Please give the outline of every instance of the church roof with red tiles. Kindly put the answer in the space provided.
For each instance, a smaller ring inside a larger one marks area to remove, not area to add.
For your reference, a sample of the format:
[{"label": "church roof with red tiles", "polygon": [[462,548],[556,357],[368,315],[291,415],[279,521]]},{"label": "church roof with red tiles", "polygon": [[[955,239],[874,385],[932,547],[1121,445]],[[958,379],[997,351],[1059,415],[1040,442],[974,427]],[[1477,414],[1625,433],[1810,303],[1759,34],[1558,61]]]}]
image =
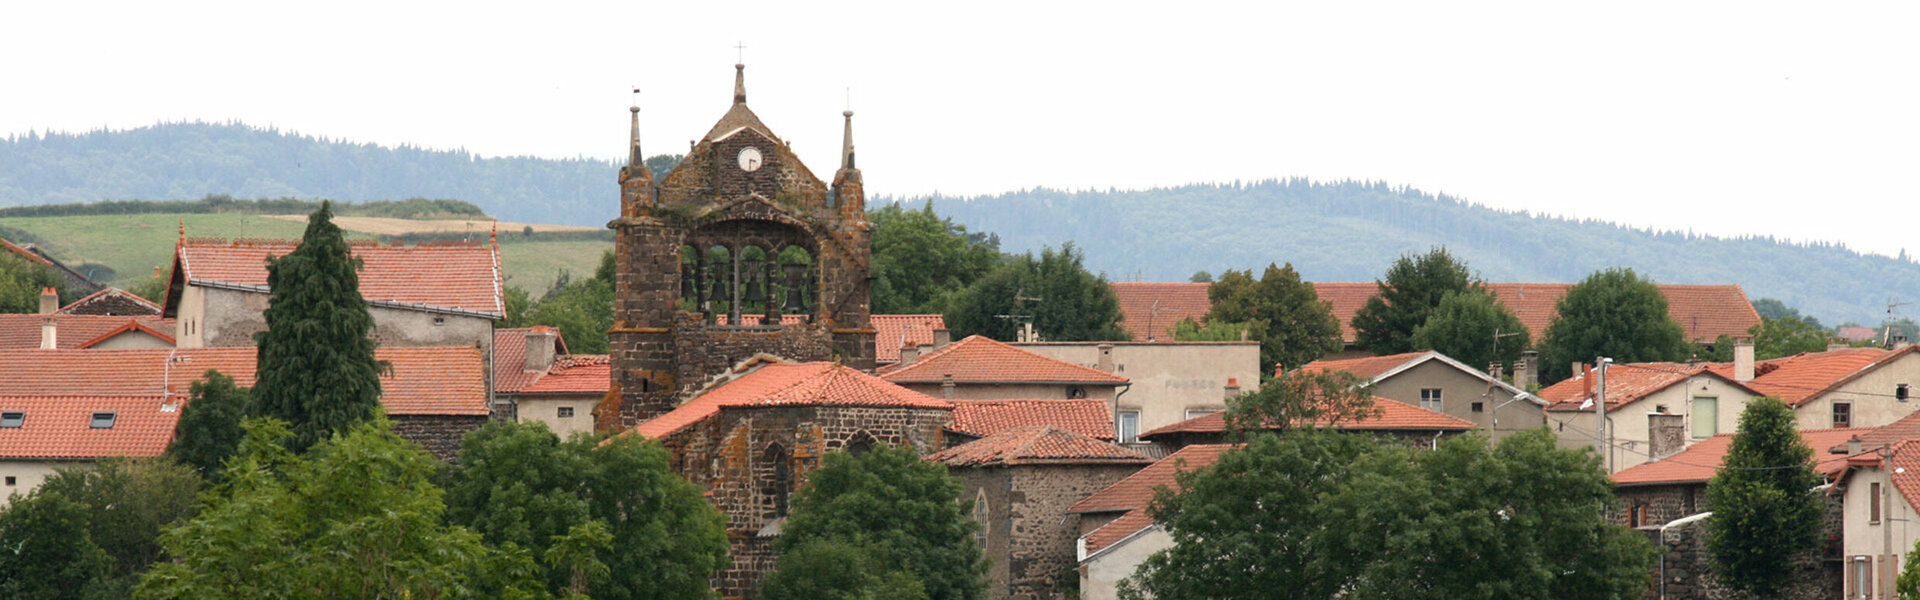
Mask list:
[{"label": "church roof with red tiles", "polygon": [[[1664,458],[1622,470],[1611,475],[1616,485],[1627,486],[1706,483],[1722,465],[1729,450],[1734,434],[1721,434],[1696,442],[1680,452]],[[1839,429],[1799,430],[1803,443],[1814,450],[1813,462],[1816,471],[1824,475],[1835,475],[1845,468],[1848,456],[1829,453],[1834,446],[1844,446],[1850,437],[1872,430],[1859,428]]]},{"label": "church roof with red tiles", "polygon": [[[19,425],[15,427],[0,426],[0,457],[11,460],[55,460],[96,459],[113,457],[148,458],[160,455],[171,441],[180,413],[179,407],[160,395],[103,396],[79,395],[0,395],[0,412],[9,417],[19,414]],[[97,413],[112,413],[111,426],[96,428],[93,418]]]},{"label": "church roof with red tiles", "polygon": [[[349,248],[353,256],[364,262],[359,274],[360,292],[366,300],[377,305],[501,318],[504,313],[501,274],[497,249],[490,245],[473,243],[437,243],[412,246],[388,246],[355,243]],[[188,240],[178,246],[175,265],[188,284],[267,292],[266,258],[285,255],[297,246],[297,241],[246,241]],[[168,295],[168,309],[177,310],[178,290]]]},{"label": "church roof with red tiles", "polygon": [[905,345],[928,346],[934,343],[934,330],[946,328],[943,314],[877,314],[871,316],[871,322],[877,333],[875,337],[877,362],[886,363],[897,363],[900,359],[900,351]]},{"label": "church roof with red tiles", "polygon": [[[1358,420],[1339,423],[1319,423],[1318,426],[1347,431],[1465,431],[1473,429],[1476,425],[1469,421],[1409,404],[1376,396],[1374,400],[1375,414]],[[1218,433],[1226,431],[1225,412],[1216,412],[1160,427],[1140,435],[1144,439],[1169,434]]]},{"label": "church roof with red tiles", "polygon": [[157,317],[162,314],[162,307],[140,296],[119,288],[107,287],[72,302],[57,310],[54,314],[107,314],[88,310],[96,305],[111,303],[122,303],[127,306],[136,307],[137,313],[129,313],[124,316],[150,316]]},{"label": "church roof with red tiles", "polygon": [[931,352],[912,363],[887,371],[881,377],[893,383],[940,383],[950,374],[956,383],[1021,383],[1119,385],[1128,384],[1128,379],[1111,373],[1033,353],[983,336],[974,335]]},{"label": "church roof with red tiles", "polygon": [[658,438],[673,434],[716,414],[723,408],[740,408],[794,406],[848,406],[926,408],[952,410],[952,404],[902,387],[838,363],[822,362],[793,363],[776,362],[754,364],[740,368],[744,373],[700,394],[671,411],[637,426],[634,430],[645,437]]},{"label": "church roof with red tiles", "polygon": [[928,455],[926,460],[962,467],[1056,464],[1144,464],[1154,462],[1150,457],[1133,450],[1054,426],[1043,425],[1011,428],[971,442]]},{"label": "church roof with red tiles", "polygon": [[1043,425],[1054,426],[1085,436],[1105,440],[1113,440],[1115,436],[1114,425],[1110,409],[1106,401],[1098,399],[1061,400],[1057,399],[1033,399],[1029,400],[953,400],[952,420],[946,429],[963,434],[984,438],[1008,429]]},{"label": "church roof with red tiles", "polygon": [[1069,508],[1069,513],[1094,513],[1126,511],[1146,508],[1152,499],[1156,488],[1164,486],[1177,491],[1176,474],[1211,466],[1224,453],[1239,446],[1235,444],[1197,444],[1184,447],[1104,489],[1078,502]]},{"label": "church roof with red tiles", "polygon": [[175,320],[156,317],[57,314],[51,315],[29,314],[0,314],[0,350],[35,349],[40,347],[43,324],[50,319],[55,323],[56,347],[60,349],[75,349],[98,342],[102,336],[111,332],[126,332],[128,323],[134,322],[151,331],[158,332],[171,344]]},{"label": "church roof with red tiles", "polygon": [[[77,396],[187,394],[190,384],[211,368],[229,376],[241,387],[251,387],[255,381],[257,348],[248,347],[165,349],[17,350],[0,352],[0,372],[10,375],[0,379],[0,395]],[[391,370],[381,376],[382,403],[389,415],[486,415],[490,412],[486,402],[484,364],[478,347],[393,347],[376,349],[375,357],[390,364]]]}]

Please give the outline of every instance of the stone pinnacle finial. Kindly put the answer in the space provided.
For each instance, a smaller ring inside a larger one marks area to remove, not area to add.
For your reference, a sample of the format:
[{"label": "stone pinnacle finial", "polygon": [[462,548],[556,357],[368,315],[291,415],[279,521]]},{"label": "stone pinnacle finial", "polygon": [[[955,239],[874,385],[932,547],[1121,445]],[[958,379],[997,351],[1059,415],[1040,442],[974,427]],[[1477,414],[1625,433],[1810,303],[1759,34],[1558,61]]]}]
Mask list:
[{"label": "stone pinnacle finial", "polygon": [[186,231],[184,223],[184,218],[182,217],[179,221],[178,232],[179,230],[179,243],[183,245],[186,240]]},{"label": "stone pinnacle finial", "polygon": [[635,95],[634,104],[630,107],[631,116],[630,153],[629,166],[639,166],[645,163],[641,148],[640,131],[638,117],[640,110],[637,100],[640,90],[636,88],[632,91]]},{"label": "stone pinnacle finial", "polygon": [[746,101],[746,94],[744,86],[744,63],[736,63],[736,82],[734,96],[734,103],[743,105]]},{"label": "stone pinnacle finial", "polygon": [[854,169],[854,156],[852,136],[853,137],[851,119],[854,113],[850,110],[846,110],[842,112],[845,120],[843,139],[842,157],[843,159],[841,169]]}]

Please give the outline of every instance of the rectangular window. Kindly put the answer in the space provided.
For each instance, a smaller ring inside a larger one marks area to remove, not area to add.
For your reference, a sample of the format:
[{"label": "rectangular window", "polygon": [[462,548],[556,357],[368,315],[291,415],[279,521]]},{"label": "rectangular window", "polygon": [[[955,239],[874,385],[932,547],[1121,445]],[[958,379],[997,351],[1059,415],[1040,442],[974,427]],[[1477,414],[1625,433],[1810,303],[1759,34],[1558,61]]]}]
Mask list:
[{"label": "rectangular window", "polygon": [[1484,411],[1484,403],[1476,401],[1471,403],[1470,407],[1472,412],[1479,413]]},{"label": "rectangular window", "polygon": [[1185,418],[1190,419],[1196,418],[1220,412],[1224,409],[1219,408],[1204,407],[1202,408],[1188,408],[1185,412]]},{"label": "rectangular window", "polygon": [[15,486],[17,481],[15,476],[5,476],[5,485],[9,487]]},{"label": "rectangular window", "polygon": [[1873,584],[1870,558],[1866,556],[1854,556],[1851,561],[1850,586],[1852,593],[1847,596],[1850,598],[1869,598]]},{"label": "rectangular window", "polygon": [[1629,527],[1637,528],[1646,526],[1646,517],[1647,505],[1640,503],[1633,503],[1629,509]]},{"label": "rectangular window", "polygon": [[558,418],[572,418],[574,415],[574,407],[566,406],[558,407],[557,414]]},{"label": "rectangular window", "polygon": [[1690,419],[1693,439],[1702,439],[1717,435],[1717,422],[1718,418],[1717,397],[1695,397],[1692,402],[1692,407]]},{"label": "rectangular window", "polygon": [[1123,410],[1118,413],[1117,424],[1117,437],[1119,442],[1124,443],[1138,442],[1140,411],[1136,410]]},{"label": "rectangular window", "polygon": [[19,428],[23,426],[24,418],[25,414],[24,411],[8,411],[4,412],[0,412],[0,428]]},{"label": "rectangular window", "polygon": [[1437,411],[1443,411],[1441,389],[1437,388],[1424,388],[1420,390],[1420,407],[1430,410]]},{"label": "rectangular window", "polygon": [[90,427],[98,429],[112,428],[116,420],[116,412],[95,412],[91,414]]},{"label": "rectangular window", "polygon": [[1871,497],[1869,503],[1869,521],[1873,524],[1877,524],[1881,522],[1882,502],[1882,490],[1880,482],[1875,482],[1870,485],[1869,492]]},{"label": "rectangular window", "polygon": [[1851,407],[1850,403],[1844,402],[1835,402],[1832,406],[1832,427],[1837,428],[1847,428],[1851,427]]}]

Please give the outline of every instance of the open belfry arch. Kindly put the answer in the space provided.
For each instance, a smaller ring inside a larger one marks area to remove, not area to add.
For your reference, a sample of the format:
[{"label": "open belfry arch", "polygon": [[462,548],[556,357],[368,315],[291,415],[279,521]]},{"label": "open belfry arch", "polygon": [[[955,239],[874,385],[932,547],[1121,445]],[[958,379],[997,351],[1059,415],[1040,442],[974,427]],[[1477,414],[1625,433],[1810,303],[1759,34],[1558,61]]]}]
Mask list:
[{"label": "open belfry arch", "polygon": [[866,220],[861,176],[853,161],[851,111],[846,112],[840,164],[830,184],[819,179],[747,105],[743,65],[737,64],[733,105],[667,176],[658,180],[645,164],[640,141],[639,106],[633,106],[630,160],[620,171],[621,214],[608,225],[616,232],[615,324],[609,333],[613,388],[595,417],[601,429],[625,429],[667,412],[733,366],[762,353],[793,361],[836,361],[867,372],[875,367],[875,332],[870,321],[870,223]]}]

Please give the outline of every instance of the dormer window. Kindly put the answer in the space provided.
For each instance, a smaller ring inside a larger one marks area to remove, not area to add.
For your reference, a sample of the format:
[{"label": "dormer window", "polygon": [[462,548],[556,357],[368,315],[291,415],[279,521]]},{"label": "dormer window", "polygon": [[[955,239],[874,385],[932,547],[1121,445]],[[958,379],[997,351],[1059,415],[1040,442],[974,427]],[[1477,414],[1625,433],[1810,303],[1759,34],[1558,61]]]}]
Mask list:
[{"label": "dormer window", "polygon": [[90,423],[90,428],[101,429],[112,428],[115,424],[117,413],[109,411],[107,412],[96,412],[92,413]]},{"label": "dormer window", "polygon": [[6,411],[0,413],[0,428],[22,428],[25,415],[24,411]]}]

